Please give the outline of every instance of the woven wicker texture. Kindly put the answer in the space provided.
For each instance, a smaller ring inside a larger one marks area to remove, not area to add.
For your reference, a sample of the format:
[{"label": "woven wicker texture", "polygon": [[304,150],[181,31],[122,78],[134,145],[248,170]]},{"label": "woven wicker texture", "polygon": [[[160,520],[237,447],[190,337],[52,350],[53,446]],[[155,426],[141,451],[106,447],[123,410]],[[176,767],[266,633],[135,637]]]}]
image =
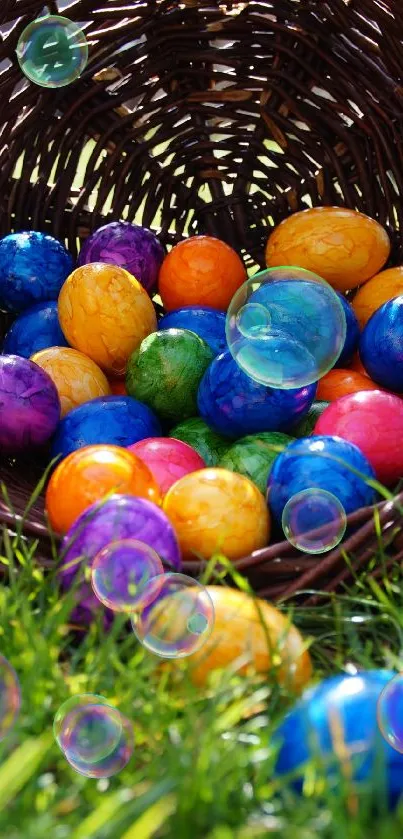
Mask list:
[{"label": "woven wicker texture", "polygon": [[[36,87],[23,77],[14,52],[24,27],[43,11],[42,0],[2,0],[0,7],[0,234],[23,229],[45,230],[65,241],[75,256],[81,240],[106,221],[124,218],[156,229],[167,246],[192,233],[210,233],[228,242],[241,253],[248,267],[261,266],[269,229],[293,211],[321,204],[347,206],[367,213],[387,228],[392,241],[391,265],[403,262],[403,202],[403,23],[399,0],[283,0],[238,3],[101,0],[65,0],[46,4],[49,12],[65,14],[84,28],[90,47],[90,61],[81,79],[58,91]],[[295,553],[288,544],[278,545],[238,563],[261,593],[275,597],[316,585],[332,588],[351,575],[338,549],[322,561]],[[21,514],[40,471],[40,465],[1,464],[14,511]],[[371,510],[355,514],[355,523],[364,523],[347,544],[357,567],[369,562],[377,543]],[[41,535],[44,558],[49,554],[40,501],[32,508],[27,527]],[[391,541],[401,518],[397,508],[388,504],[381,514],[386,541]],[[4,332],[10,318],[2,316],[0,332]],[[5,502],[3,516],[13,525]]]}]

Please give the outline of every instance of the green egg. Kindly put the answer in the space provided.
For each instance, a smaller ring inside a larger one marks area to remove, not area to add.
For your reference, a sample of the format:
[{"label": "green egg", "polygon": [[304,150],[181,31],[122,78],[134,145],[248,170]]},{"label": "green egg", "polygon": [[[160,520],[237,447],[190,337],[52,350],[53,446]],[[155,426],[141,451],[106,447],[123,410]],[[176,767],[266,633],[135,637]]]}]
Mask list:
[{"label": "green egg", "polygon": [[309,411],[291,430],[294,437],[299,438],[307,437],[311,435],[318,420],[321,415],[326,409],[330,403],[323,401],[317,401],[319,402],[314,402]]},{"label": "green egg", "polygon": [[280,452],[292,442],[294,438],[279,432],[264,432],[239,439],[236,443],[232,444],[221,458],[218,465],[231,471],[240,473],[250,479],[262,493],[266,493],[268,475],[275,459]]},{"label": "green egg", "polygon": [[214,431],[199,417],[192,417],[178,424],[170,431],[169,436],[187,443],[193,447],[204,460],[207,466],[216,466],[224,454],[230,446],[230,442]]}]

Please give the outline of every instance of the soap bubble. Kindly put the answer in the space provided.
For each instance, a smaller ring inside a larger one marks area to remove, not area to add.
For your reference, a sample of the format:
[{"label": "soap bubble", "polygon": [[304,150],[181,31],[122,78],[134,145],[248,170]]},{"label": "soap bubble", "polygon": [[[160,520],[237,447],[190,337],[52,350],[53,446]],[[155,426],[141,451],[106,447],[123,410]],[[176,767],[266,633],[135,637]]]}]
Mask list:
[{"label": "soap bubble", "polygon": [[86,777],[99,778],[106,778],[118,773],[129,761],[133,752],[133,733],[131,724],[118,710],[111,706],[103,697],[91,694],[73,696],[63,704],[56,713],[53,729],[56,742],[73,769]]},{"label": "soap bubble", "polygon": [[151,580],[146,587],[148,604],[134,612],[131,617],[133,629],[137,638],[146,649],[163,658],[183,658],[191,655],[201,648],[210,635],[214,625],[214,608],[212,600],[205,587],[195,580],[180,573],[166,573]]},{"label": "soap bubble", "polygon": [[17,675],[13,668],[4,656],[0,655],[0,741],[4,739],[14,725],[20,709],[21,703],[21,694]]},{"label": "soap bubble", "polygon": [[282,516],[282,527],[287,540],[296,548],[307,553],[316,554],[324,553],[339,544],[345,533],[347,522],[345,511],[342,504],[336,496],[325,490],[317,488],[310,488],[297,493],[289,499],[284,508]]},{"label": "soap bubble", "polygon": [[303,269],[293,266],[272,268],[262,271],[250,278],[234,295],[227,312],[226,331],[228,346],[235,360],[242,370],[259,383],[272,387],[285,389],[298,388],[315,382],[333,367],[343,348],[346,334],[346,320],[342,304],[335,291],[319,276]]},{"label": "soap bubble", "polygon": [[50,88],[58,88],[68,85],[80,76],[86,66],[88,59],[88,45],[85,35],[77,24],[64,17],[56,15],[49,15],[35,20],[26,27],[20,37],[17,47],[17,57],[22,71],[31,81],[40,86]]},{"label": "soap bubble", "polygon": [[394,749],[400,753],[403,753],[403,673],[398,673],[394,678],[389,681],[383,689],[379,696],[377,704],[377,718],[380,731],[387,743]]},{"label": "soap bubble", "polygon": [[125,539],[111,543],[98,553],[93,562],[91,569],[91,581],[93,590],[97,598],[108,608],[117,612],[131,612],[140,605],[145,606],[149,603],[146,582],[164,572],[161,559],[153,549],[143,542],[133,539]]}]

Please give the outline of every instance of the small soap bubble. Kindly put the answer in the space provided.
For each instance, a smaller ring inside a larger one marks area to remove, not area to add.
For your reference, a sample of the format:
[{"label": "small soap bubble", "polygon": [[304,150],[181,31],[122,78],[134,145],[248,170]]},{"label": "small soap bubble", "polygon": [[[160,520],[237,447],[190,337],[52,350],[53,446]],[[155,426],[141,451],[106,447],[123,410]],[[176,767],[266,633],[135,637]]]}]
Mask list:
[{"label": "small soap bubble", "polygon": [[131,612],[140,605],[145,607],[148,603],[147,583],[152,579],[163,573],[163,564],[157,553],[145,543],[134,539],[126,539],[111,543],[98,553],[94,560],[91,570],[91,581],[93,590],[97,598],[108,608],[117,612]]},{"label": "small soap bubble", "polygon": [[110,705],[103,697],[91,694],[73,696],[61,706],[56,714],[53,727],[55,739],[64,756],[75,771],[87,777],[96,778],[106,778],[116,774],[127,764],[133,754],[133,733],[131,723],[115,708]]},{"label": "small soap bubble", "polygon": [[84,33],[77,24],[64,17],[55,15],[48,15],[35,20],[25,28],[18,42],[17,49],[17,57],[22,71],[31,81],[40,86],[50,88],[59,88],[70,84],[81,75],[87,65],[88,57],[88,44]]},{"label": "small soap bubble", "polygon": [[319,276],[300,268],[291,266],[267,269],[253,276],[234,295],[227,312],[226,331],[228,346],[234,359],[244,372],[259,383],[272,387],[284,389],[298,388],[315,382],[333,367],[344,346],[346,331],[346,320],[342,304],[335,291]]},{"label": "small soap bubble", "polygon": [[307,553],[316,554],[324,553],[339,544],[345,533],[347,523],[345,511],[341,503],[337,497],[328,491],[317,488],[310,488],[297,493],[291,497],[284,507],[282,518],[282,527],[287,540],[296,548]]},{"label": "small soap bubble", "polygon": [[379,696],[377,704],[377,719],[380,732],[388,744],[399,753],[403,753],[403,673],[398,673],[394,678],[389,681],[383,689]]},{"label": "small soap bubble", "polygon": [[142,645],[151,652],[163,658],[183,658],[191,655],[201,648],[211,634],[214,624],[214,608],[212,600],[205,587],[195,580],[185,575],[177,573],[167,573],[150,580],[146,587],[148,604],[133,613],[131,617],[134,633]]},{"label": "small soap bubble", "polygon": [[0,655],[0,741],[6,737],[14,725],[20,710],[21,702],[21,693],[18,678],[16,673],[6,658]]}]

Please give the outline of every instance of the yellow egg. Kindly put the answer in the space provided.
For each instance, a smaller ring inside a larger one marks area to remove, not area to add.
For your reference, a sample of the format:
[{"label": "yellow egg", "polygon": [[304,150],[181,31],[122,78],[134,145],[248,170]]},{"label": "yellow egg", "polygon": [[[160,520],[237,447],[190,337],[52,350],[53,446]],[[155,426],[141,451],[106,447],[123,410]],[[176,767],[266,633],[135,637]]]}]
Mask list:
[{"label": "yellow egg", "polygon": [[61,413],[62,417],[77,406],[101,396],[109,395],[111,392],[109,384],[102,370],[88,357],[74,349],[62,347],[51,347],[34,354],[30,359],[46,371],[54,383],[58,392],[61,404]]},{"label": "yellow egg", "polygon": [[403,295],[403,266],[388,269],[372,277],[363,287],[359,289],[353,301],[353,307],[361,327],[363,328],[374,312],[387,301],[398,296]]},{"label": "yellow egg", "polygon": [[390,251],[390,240],[385,230],[374,220],[365,215],[349,209],[333,207],[319,207],[296,213],[286,219],[273,231],[268,240],[266,250],[266,262],[268,267],[294,265],[316,273],[339,291],[346,291],[354,288],[363,283],[379,271],[387,261]]},{"label": "yellow egg", "polygon": [[236,673],[244,674],[252,667],[257,673],[266,674],[273,670],[279,683],[285,685],[291,690],[300,691],[308,682],[312,674],[312,665],[309,653],[305,648],[304,641],[300,633],[279,610],[265,601],[251,596],[241,591],[221,586],[206,586],[207,590],[213,602],[215,617],[213,631],[203,646],[187,660],[191,665],[191,678],[197,685],[204,685],[211,671],[225,668],[237,662]]},{"label": "yellow egg", "polygon": [[78,268],[70,275],[62,287],[58,302],[58,310],[60,325],[69,344],[92,359],[109,375],[119,376],[125,373],[128,358],[140,344],[142,340],[157,328],[156,314],[151,299],[138,281],[127,271],[117,266],[100,263],[92,263]]},{"label": "yellow egg", "polygon": [[208,559],[219,550],[229,559],[240,558],[268,544],[270,532],[270,520],[266,501],[256,486],[246,477],[222,468],[206,468],[186,475],[177,481],[168,491],[164,499],[163,508],[174,527],[184,559],[194,559],[198,554]]}]

